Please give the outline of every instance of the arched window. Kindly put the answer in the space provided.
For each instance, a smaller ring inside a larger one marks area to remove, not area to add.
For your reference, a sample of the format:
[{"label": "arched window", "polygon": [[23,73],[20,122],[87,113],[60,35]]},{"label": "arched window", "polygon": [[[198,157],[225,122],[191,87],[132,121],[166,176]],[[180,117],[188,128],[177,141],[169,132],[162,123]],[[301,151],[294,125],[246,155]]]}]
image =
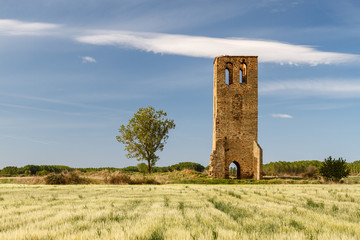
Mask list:
[{"label": "arched window", "polygon": [[242,83],[246,84],[247,82],[247,66],[244,59],[243,58],[241,65],[239,73],[239,82]]},{"label": "arched window", "polygon": [[226,85],[230,85],[230,72],[228,68],[226,68],[225,71],[225,81]]},{"label": "arched window", "polygon": [[225,71],[225,82],[228,86],[229,85],[233,84],[233,69],[232,62],[231,64],[230,62],[226,64]]},{"label": "arched window", "polygon": [[239,82],[242,83],[243,83],[243,74],[241,68],[239,71]]}]

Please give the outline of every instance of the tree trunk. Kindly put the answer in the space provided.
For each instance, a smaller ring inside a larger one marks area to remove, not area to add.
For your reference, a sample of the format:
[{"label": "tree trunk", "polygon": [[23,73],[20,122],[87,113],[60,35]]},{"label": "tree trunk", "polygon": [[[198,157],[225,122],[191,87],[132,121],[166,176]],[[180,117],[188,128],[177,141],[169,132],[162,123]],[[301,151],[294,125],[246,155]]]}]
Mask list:
[{"label": "tree trunk", "polygon": [[148,172],[150,175],[151,171],[151,160],[148,159],[147,162],[148,160]]}]

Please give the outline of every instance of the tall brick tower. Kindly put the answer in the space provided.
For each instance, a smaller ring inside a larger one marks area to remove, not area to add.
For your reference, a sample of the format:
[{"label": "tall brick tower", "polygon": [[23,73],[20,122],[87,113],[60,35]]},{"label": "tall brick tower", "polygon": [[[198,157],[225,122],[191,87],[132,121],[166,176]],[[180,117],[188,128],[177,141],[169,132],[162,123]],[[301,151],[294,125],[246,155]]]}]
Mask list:
[{"label": "tall brick tower", "polygon": [[229,167],[231,163],[235,163],[237,170],[237,178],[249,178],[260,179],[262,168],[262,148],[257,144],[258,122],[258,69],[256,56],[220,56],[215,58],[214,63],[214,88],[213,111],[213,136],[212,153],[210,159],[210,173],[213,178],[229,178]]}]

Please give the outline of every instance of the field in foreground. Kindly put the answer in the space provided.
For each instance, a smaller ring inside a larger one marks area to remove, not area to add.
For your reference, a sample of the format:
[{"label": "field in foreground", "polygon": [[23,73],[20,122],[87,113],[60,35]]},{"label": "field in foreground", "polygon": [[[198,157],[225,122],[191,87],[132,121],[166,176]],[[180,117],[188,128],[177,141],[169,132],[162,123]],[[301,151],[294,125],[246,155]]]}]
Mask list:
[{"label": "field in foreground", "polygon": [[354,185],[190,185],[142,185],[138,186],[124,185],[117,186],[101,185],[77,185],[55,186],[3,184],[0,187],[0,239],[360,239],[360,185]]}]

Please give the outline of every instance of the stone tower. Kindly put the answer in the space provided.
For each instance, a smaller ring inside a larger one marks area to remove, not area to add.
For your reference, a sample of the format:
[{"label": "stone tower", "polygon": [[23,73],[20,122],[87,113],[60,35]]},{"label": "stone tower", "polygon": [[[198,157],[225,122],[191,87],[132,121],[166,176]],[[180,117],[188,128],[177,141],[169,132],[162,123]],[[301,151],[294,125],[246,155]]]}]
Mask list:
[{"label": "stone tower", "polygon": [[213,111],[213,136],[212,153],[210,159],[210,173],[213,178],[229,178],[229,167],[231,163],[235,163],[237,170],[237,178],[248,178],[261,179],[262,165],[262,148],[257,144],[258,122],[258,69],[256,56],[220,56],[215,58],[214,63],[214,88]]}]

